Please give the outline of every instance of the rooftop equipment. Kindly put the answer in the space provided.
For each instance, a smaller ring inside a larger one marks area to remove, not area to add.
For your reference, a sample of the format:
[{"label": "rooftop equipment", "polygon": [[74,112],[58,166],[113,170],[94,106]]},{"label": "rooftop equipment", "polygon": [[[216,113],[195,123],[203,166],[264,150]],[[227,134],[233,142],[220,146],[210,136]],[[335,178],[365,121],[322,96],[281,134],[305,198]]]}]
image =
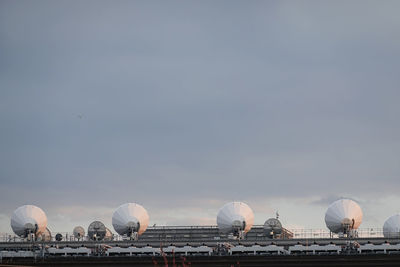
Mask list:
[{"label": "rooftop equipment", "polygon": [[385,222],[383,226],[383,234],[385,238],[400,238],[400,214],[396,214],[388,218]]},{"label": "rooftop equipment", "polygon": [[269,218],[264,224],[264,233],[270,238],[276,238],[277,236],[282,234],[282,225],[280,221],[276,218]]},{"label": "rooftop equipment", "polygon": [[25,205],[16,209],[13,213],[11,219],[11,227],[15,234],[23,238],[30,238],[32,235],[34,239],[35,238],[46,231],[47,223],[47,219],[46,215],[42,209],[33,205]]},{"label": "rooftop equipment", "polygon": [[328,229],[333,233],[339,234],[341,236],[353,237],[358,235],[356,231],[362,222],[363,213],[359,205],[355,201],[348,199],[341,199],[332,203],[328,208],[325,215],[325,222]]},{"label": "rooftop equipment", "polygon": [[80,240],[85,236],[85,232],[84,228],[80,226],[76,226],[73,230],[73,235],[76,239]]},{"label": "rooftop equipment", "polygon": [[99,241],[103,240],[106,235],[107,231],[106,227],[105,226],[102,222],[98,221],[95,221],[91,223],[88,228],[88,235],[91,240],[95,241]]},{"label": "rooftop equipment", "polygon": [[146,210],[141,205],[134,203],[126,203],[117,208],[112,217],[112,224],[116,232],[120,235],[126,235],[132,239],[136,239],[140,235],[147,229],[149,222],[149,216]]},{"label": "rooftop equipment", "polygon": [[63,237],[64,236],[60,233],[57,233],[55,237],[55,240],[58,241],[62,241]]},{"label": "rooftop equipment", "polygon": [[248,232],[251,228],[254,222],[254,216],[253,212],[250,207],[246,204],[242,202],[231,202],[224,205],[219,211],[217,217],[217,224],[220,231],[224,233],[232,233],[236,237],[240,239],[244,237],[244,234]]},{"label": "rooftop equipment", "polygon": [[50,231],[47,227],[46,229],[43,233],[39,234],[36,238],[37,241],[48,242],[50,242],[52,238],[52,236]]},{"label": "rooftop equipment", "polygon": [[110,229],[106,227],[106,233],[104,237],[104,241],[112,241],[113,239],[113,235]]}]

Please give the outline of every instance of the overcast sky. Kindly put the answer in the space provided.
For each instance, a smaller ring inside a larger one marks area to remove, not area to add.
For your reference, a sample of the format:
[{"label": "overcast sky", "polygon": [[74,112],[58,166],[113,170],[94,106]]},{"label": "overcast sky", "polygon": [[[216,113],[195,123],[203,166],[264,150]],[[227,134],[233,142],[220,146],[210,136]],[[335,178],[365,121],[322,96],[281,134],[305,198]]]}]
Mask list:
[{"label": "overcast sky", "polygon": [[13,211],[22,204],[36,204],[47,213],[50,230],[69,231],[79,223],[86,228],[92,220],[101,219],[111,228],[111,216],[116,207],[126,202],[138,202],[148,210],[151,224],[178,225],[215,224],[217,211],[226,201],[245,201],[255,211],[255,222],[261,224],[278,210],[285,227],[325,228],[324,213],[331,202],[341,197],[349,197],[358,201],[365,212],[362,227],[381,227],[386,218],[400,211],[400,1],[60,1],[4,1],[0,2],[0,232],[10,232],[10,218]]}]

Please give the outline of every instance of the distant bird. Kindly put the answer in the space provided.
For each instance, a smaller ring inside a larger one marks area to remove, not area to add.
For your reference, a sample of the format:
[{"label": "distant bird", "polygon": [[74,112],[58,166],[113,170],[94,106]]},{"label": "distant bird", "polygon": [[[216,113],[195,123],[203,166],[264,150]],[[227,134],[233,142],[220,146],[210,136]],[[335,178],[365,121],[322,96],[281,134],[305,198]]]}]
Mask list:
[{"label": "distant bird", "polygon": [[80,119],[84,118],[83,117],[83,115],[79,114],[76,116]]}]

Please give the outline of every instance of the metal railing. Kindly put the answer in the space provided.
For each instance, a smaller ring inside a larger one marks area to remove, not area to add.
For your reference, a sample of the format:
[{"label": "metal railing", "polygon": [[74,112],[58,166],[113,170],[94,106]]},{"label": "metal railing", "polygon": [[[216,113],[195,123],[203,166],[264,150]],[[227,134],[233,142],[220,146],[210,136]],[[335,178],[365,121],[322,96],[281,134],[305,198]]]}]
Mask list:
[{"label": "metal railing", "polygon": [[[337,234],[332,233],[328,230],[324,229],[290,229],[290,230],[293,234],[293,238],[313,239],[330,238],[337,238],[342,237]],[[357,236],[360,238],[379,238],[384,236],[382,228],[361,228],[357,230]]]},{"label": "metal railing", "polygon": [[[332,233],[328,230],[324,229],[286,229],[293,234],[293,239],[319,239],[340,238],[341,236]],[[358,238],[380,238],[384,237],[382,228],[361,228],[357,230],[357,234]],[[149,227],[148,230],[180,230],[187,229],[200,230],[205,229],[203,230],[211,229],[215,230],[218,226],[156,226],[154,227]],[[26,240],[17,236],[14,234],[4,233],[0,233],[0,242],[26,242]],[[55,235],[58,233],[62,234],[63,238],[63,241],[78,241],[71,232],[52,232],[52,241],[55,241]],[[114,233],[113,238],[114,241],[120,241],[124,240],[124,237]],[[90,239],[86,236],[82,238],[81,237],[81,241],[86,241]],[[264,227],[261,225],[254,225],[255,228]],[[170,235],[175,235],[172,231]],[[394,233],[398,236],[399,236],[399,233]]]}]

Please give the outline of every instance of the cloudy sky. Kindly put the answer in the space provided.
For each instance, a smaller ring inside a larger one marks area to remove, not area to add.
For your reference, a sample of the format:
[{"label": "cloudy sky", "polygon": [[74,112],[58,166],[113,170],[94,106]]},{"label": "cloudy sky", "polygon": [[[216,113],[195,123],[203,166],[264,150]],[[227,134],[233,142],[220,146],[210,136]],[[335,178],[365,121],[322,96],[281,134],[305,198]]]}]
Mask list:
[{"label": "cloudy sky", "polygon": [[13,211],[22,204],[34,204],[46,211],[52,231],[71,231],[78,223],[85,227],[96,218],[111,226],[112,211],[125,202],[141,203],[149,212],[151,224],[166,225],[215,224],[217,210],[226,202],[235,200],[247,202],[254,210],[256,223],[261,224],[278,210],[286,227],[325,228],[324,213],[331,202],[343,196],[358,200],[364,211],[363,227],[381,227],[386,218],[400,211],[400,1],[89,1],[6,1],[0,1],[0,232],[10,232],[10,218]]}]

